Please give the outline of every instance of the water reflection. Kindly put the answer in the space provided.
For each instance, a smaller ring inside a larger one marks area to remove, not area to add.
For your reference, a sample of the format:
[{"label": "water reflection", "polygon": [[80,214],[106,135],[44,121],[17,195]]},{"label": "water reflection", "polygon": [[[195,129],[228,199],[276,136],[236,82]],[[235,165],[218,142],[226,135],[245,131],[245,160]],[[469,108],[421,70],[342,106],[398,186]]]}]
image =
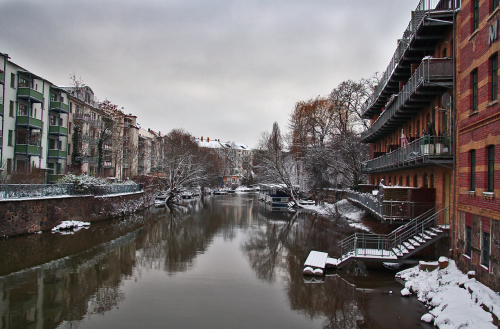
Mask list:
[{"label": "water reflection", "polygon": [[[286,297],[283,301],[291,313],[281,315],[271,311],[267,317],[261,313],[263,324],[285,325],[289,328],[302,326],[332,328],[379,327],[382,322],[376,319],[377,315],[370,312],[374,307],[369,302],[374,297],[337,275],[326,277],[321,284],[306,283],[302,274],[302,265],[310,250],[321,250],[337,255],[336,243],[354,230],[343,222],[333,222],[311,214],[277,212],[260,204],[254,196],[231,195],[223,198],[207,198],[183,203],[172,208],[153,208],[139,216],[131,216],[119,221],[95,223],[90,228],[70,236],[43,234],[0,241],[0,286],[2,293],[0,304],[1,328],[48,328],[85,326],[92,315],[104,315],[108,317],[117,312],[121,305],[152,297],[125,289],[143,279],[147,273],[164,273],[169,279],[185,278],[188,273],[196,272],[197,263],[206,252],[211,254],[210,262],[218,264],[221,257],[228,257],[229,253],[210,250],[214,245],[233,248],[234,264],[243,256],[249,266],[247,274],[243,264],[236,269],[230,268],[222,281],[235,282],[232,286],[235,296],[230,310],[224,309],[218,317],[224,318],[230,312],[238,319],[249,316],[252,321],[257,321],[250,311],[255,303],[263,303],[258,296],[252,299],[249,292],[259,289],[262,284],[269,285],[272,294],[284,293]],[[185,286],[179,281],[171,281],[182,287],[186,299],[193,300],[201,298],[196,288],[191,292],[192,281]],[[196,277],[196,284],[208,286],[217,280],[208,271]],[[173,323],[172,314],[160,314],[155,314],[161,324]],[[211,326],[201,317],[195,325]],[[112,326],[133,326],[125,321]],[[192,308],[193,304],[179,304],[180,308]],[[160,278],[156,286],[164,285],[168,282]],[[393,285],[397,284],[392,277],[387,281]],[[259,280],[252,284],[252,275]],[[219,276],[225,271],[213,271]],[[249,328],[258,325],[248,322]]]}]

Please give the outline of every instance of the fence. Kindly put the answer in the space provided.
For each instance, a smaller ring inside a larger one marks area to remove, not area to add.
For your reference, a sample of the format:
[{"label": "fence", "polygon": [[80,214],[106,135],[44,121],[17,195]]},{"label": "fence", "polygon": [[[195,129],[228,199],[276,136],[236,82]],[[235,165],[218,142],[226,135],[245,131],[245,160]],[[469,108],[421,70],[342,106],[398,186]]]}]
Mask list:
[{"label": "fence", "polygon": [[62,196],[91,195],[99,196],[126,193],[131,193],[141,191],[142,187],[140,184],[126,184],[96,185],[76,186],[72,184],[0,184],[0,200],[28,198],[38,198]]},{"label": "fence", "polygon": [[369,211],[376,216],[383,220],[390,221],[408,221],[426,212],[430,209],[435,208],[433,203],[416,202],[412,201],[391,201],[393,200],[380,201],[370,195],[357,193],[352,191],[346,191],[346,196],[349,200],[354,202]]},{"label": "fence", "polygon": [[436,206],[387,235],[357,233],[339,242],[342,260],[352,257],[358,256],[389,257],[393,256],[393,248],[396,248],[409,239],[419,234],[426,234],[426,231],[433,227],[440,225],[447,225],[446,218],[448,207],[439,210],[440,206]]},{"label": "fence", "polygon": [[452,158],[452,152],[453,148],[450,144],[451,141],[449,137],[445,136],[425,136],[410,143],[406,146],[374,159],[368,161],[364,164],[363,171],[368,173],[377,170],[381,170],[394,167],[400,167],[405,165],[405,163],[414,162],[418,160],[426,162],[432,158],[442,158],[445,160]]}]

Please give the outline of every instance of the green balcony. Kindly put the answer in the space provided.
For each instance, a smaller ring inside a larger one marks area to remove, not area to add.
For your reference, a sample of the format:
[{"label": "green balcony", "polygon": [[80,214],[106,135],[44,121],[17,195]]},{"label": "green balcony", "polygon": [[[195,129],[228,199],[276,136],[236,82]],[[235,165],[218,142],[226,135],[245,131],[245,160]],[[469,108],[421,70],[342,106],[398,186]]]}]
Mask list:
[{"label": "green balcony", "polygon": [[3,116],[3,104],[0,104],[0,116]]},{"label": "green balcony", "polygon": [[42,129],[42,121],[38,119],[26,116],[18,116],[17,119],[17,124],[18,126],[22,126],[34,128]]},{"label": "green balcony", "polygon": [[[3,138],[4,137],[0,136],[0,148],[4,147],[3,146]],[[1,130],[0,132],[1,134]]]},{"label": "green balcony", "polygon": [[51,158],[55,158],[66,159],[67,155],[67,152],[62,150],[52,149],[54,150],[49,150],[48,157]]},{"label": "green balcony", "polygon": [[0,83],[3,84],[4,84],[5,78],[5,73],[3,72],[1,73],[0,74]]},{"label": "green balcony", "polygon": [[33,102],[43,102],[43,94],[33,89],[25,87],[19,87],[18,90],[18,97],[24,99],[30,100]]},{"label": "green balcony", "polygon": [[69,105],[66,104],[59,101],[51,101],[50,104],[50,110],[64,113],[68,113],[69,111]]},{"label": "green balcony", "polygon": [[68,135],[68,128],[62,126],[56,125],[50,125],[49,128],[49,134],[64,135]]},{"label": "green balcony", "polygon": [[41,155],[42,147],[38,146],[29,145],[23,144],[17,144],[15,149],[15,153],[18,154],[26,155],[27,154],[33,156],[39,156]]}]

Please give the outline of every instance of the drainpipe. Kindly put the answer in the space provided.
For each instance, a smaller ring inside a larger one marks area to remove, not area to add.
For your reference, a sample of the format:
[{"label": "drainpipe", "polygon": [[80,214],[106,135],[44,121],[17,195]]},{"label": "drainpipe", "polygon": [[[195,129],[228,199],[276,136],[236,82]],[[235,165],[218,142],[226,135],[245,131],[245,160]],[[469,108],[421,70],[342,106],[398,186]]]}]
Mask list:
[{"label": "drainpipe", "polygon": [[453,203],[451,217],[451,225],[450,229],[451,233],[451,245],[452,255],[454,254],[455,244],[455,224],[456,202],[457,204],[456,195],[456,154],[457,150],[456,139],[456,135],[457,131],[456,126],[457,122],[456,117],[456,98],[457,91],[456,80],[456,52],[455,50],[458,45],[456,38],[456,16],[460,9],[461,8],[455,8],[453,15],[453,68],[454,66],[453,75],[453,91],[452,108],[450,112],[450,116],[452,132],[451,136],[452,140],[452,144],[454,149],[453,154],[453,167],[452,171],[453,187]]},{"label": "drainpipe", "polygon": [[[40,140],[41,144],[43,140],[43,134],[44,122],[43,118],[44,118],[43,114],[44,116],[45,90],[45,80],[42,80],[42,94],[41,113],[41,124],[42,122],[41,129]],[[40,152],[39,161],[39,169],[43,169],[41,168],[42,158],[42,152]],[[47,160],[48,162],[48,158],[47,156]]]},{"label": "drainpipe", "polygon": [[[4,127],[5,107],[5,91],[6,71],[6,64],[9,58],[8,54],[3,54],[4,58],[4,69],[3,67],[4,75],[4,80],[2,97],[3,103],[3,110],[1,127],[2,134],[3,136],[4,131]],[[1,144],[0,155],[0,168],[2,167],[3,163],[3,145],[2,146]],[[1,175],[2,171],[0,171],[0,177],[1,179]],[[2,144],[3,144],[3,137],[2,139]]]}]

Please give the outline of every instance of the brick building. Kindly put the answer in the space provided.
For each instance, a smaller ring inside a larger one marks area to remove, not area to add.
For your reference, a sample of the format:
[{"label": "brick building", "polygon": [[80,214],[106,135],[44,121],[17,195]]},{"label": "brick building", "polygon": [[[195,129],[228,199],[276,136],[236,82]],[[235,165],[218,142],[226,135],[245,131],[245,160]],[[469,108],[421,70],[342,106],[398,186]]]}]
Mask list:
[{"label": "brick building", "polygon": [[[362,108],[364,118],[370,119],[371,127],[362,133],[363,142],[370,144],[370,160],[365,163],[364,172],[370,175],[370,184],[377,185],[384,179],[386,185],[403,187],[401,191],[407,190],[407,196],[397,200],[405,202],[405,207],[412,207],[407,212],[413,214],[422,202],[411,189],[427,188],[430,195],[435,195],[432,204],[447,208],[452,203],[453,151],[451,124],[451,101],[454,89],[454,22],[457,5],[455,1],[421,1],[412,13],[409,24],[398,44],[393,56],[377,87]],[[450,219],[451,211],[446,211],[445,221]]]},{"label": "brick building", "polygon": [[457,114],[457,144],[455,204],[455,216],[456,220],[455,241],[456,258],[462,270],[475,270],[479,279],[497,291],[500,287],[500,199],[500,108],[498,90],[498,57],[500,46],[498,35],[500,12],[499,2],[491,0],[463,0],[461,14],[457,21]]}]

